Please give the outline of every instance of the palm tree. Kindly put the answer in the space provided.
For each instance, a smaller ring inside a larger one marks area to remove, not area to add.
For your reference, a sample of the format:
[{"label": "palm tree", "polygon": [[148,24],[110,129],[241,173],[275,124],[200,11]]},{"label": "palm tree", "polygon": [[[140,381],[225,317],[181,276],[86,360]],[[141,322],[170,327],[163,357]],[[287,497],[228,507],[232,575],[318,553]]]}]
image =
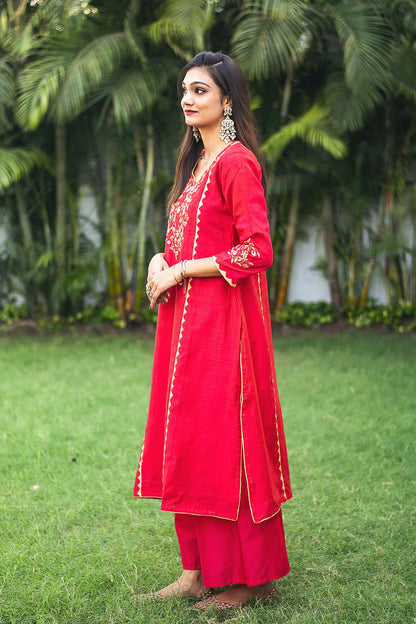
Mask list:
[{"label": "palm tree", "polygon": [[[267,81],[269,89],[276,85],[276,75],[287,74],[277,84],[275,102],[280,99],[280,116],[276,117],[274,129],[268,124],[268,138],[265,144],[266,153],[288,146],[285,152],[286,159],[293,148],[289,144],[296,136],[327,148],[331,145],[338,152],[332,151],[333,157],[345,156],[345,144],[341,141],[346,134],[359,130],[370,113],[381,101],[390,83],[386,79],[386,73],[393,66],[397,39],[391,27],[386,23],[377,0],[364,3],[352,0],[348,3],[319,0],[313,4],[300,0],[265,0],[254,2],[245,0],[240,18],[233,40],[233,51],[248,76],[259,83]],[[298,214],[298,189],[294,186],[285,243],[277,307],[281,308],[285,303]],[[336,276],[336,262],[334,256],[334,230],[331,206],[332,201],[327,188],[322,193],[323,223],[325,227],[324,237],[328,264],[331,268],[331,290],[334,305],[340,307]],[[323,159],[321,170],[336,162],[328,160],[319,150],[315,157]],[[302,90],[302,98],[293,99],[293,86]],[[294,157],[295,170],[300,169]],[[325,128],[321,134],[319,124]],[[275,177],[279,175],[275,167]]]},{"label": "palm tree", "polygon": [[[63,25],[57,33],[48,35],[37,45],[18,78],[17,118],[23,129],[32,131],[42,123],[55,124],[56,192],[55,241],[54,248],[58,282],[70,269],[71,260],[68,256],[67,232],[69,215],[66,201],[68,185],[67,180],[67,124],[83,115],[90,109],[94,111],[97,124],[110,129],[105,136],[122,143],[128,126],[141,115],[146,115],[177,67],[170,59],[163,58],[149,39],[148,24],[141,25],[137,2],[129,2],[124,19],[111,19],[111,31],[98,11],[92,18],[90,13],[72,11],[79,4],[75,2],[66,4],[68,13],[63,16]],[[117,146],[106,146],[105,181],[106,195],[102,215],[102,232],[108,255],[107,269],[111,301],[124,316],[124,286],[122,282],[123,270],[118,250],[117,214],[120,210],[120,195],[116,192],[117,182],[112,179],[116,172],[115,161]],[[144,229],[139,238],[138,260],[144,264]],[[149,202],[147,198],[141,205],[140,225],[145,223]],[[147,174],[143,196],[149,197],[151,174]],[[55,5],[63,6],[59,0],[49,0],[48,11]],[[142,268],[138,279],[143,280]]]}]

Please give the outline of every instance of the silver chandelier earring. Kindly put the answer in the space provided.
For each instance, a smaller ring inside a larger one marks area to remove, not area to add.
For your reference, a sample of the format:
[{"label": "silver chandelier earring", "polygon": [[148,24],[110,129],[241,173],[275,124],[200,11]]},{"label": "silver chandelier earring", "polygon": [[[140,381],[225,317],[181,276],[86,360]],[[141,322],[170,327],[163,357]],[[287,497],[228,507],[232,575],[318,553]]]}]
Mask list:
[{"label": "silver chandelier earring", "polygon": [[226,106],[223,111],[225,116],[221,123],[220,137],[222,141],[223,141],[227,144],[232,141],[236,138],[236,134],[234,121],[230,117],[232,114],[232,106]]},{"label": "silver chandelier earring", "polygon": [[199,141],[201,137],[198,127],[193,126],[192,129],[193,136],[195,141],[197,142]]}]

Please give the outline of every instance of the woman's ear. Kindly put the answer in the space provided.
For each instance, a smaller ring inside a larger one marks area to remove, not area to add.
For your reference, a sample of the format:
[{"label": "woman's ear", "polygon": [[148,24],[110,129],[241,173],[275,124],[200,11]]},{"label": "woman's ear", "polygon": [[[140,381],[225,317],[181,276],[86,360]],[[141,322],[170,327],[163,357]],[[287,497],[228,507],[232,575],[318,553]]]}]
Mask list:
[{"label": "woman's ear", "polygon": [[225,106],[231,106],[232,108],[232,101],[231,97],[227,95],[223,99],[223,108],[227,107]]}]

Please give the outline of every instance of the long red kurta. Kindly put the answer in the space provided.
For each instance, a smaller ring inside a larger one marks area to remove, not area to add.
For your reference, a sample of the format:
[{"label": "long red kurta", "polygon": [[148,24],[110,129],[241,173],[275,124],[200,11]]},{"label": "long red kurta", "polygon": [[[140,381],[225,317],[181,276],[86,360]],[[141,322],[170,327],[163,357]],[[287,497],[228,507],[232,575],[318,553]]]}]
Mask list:
[{"label": "long red kurta", "polygon": [[173,287],[168,303],[159,307],[149,413],[134,489],[134,496],[162,499],[161,510],[236,520],[239,512],[243,469],[246,477],[252,518],[256,523],[271,517],[278,512],[282,503],[291,497],[286,446],[275,374],[265,270],[272,263],[272,251],[260,167],[252,153],[238,141],[226,146],[197,181],[192,175],[186,188],[171,210],[166,240],[165,257],[170,266],[183,259],[213,257],[223,277],[189,278],[185,286]]}]

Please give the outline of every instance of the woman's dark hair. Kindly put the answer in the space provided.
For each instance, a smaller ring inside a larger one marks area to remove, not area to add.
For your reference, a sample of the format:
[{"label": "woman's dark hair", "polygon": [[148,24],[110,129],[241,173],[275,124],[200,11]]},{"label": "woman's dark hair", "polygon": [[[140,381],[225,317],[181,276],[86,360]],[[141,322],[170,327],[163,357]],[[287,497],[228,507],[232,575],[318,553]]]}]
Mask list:
[{"label": "woman's dark hair", "polygon": [[[262,183],[266,191],[266,180],[264,168],[259,151],[256,124],[250,106],[247,84],[241,69],[237,63],[229,56],[223,53],[201,52],[194,57],[180,72],[177,85],[178,97],[182,97],[182,83],[187,72],[194,67],[201,67],[208,71],[214,81],[220,89],[223,96],[230,96],[233,110],[232,117],[234,121],[236,133],[236,138],[252,152],[260,162],[262,169]],[[186,134],[180,148],[173,186],[168,198],[168,213],[173,203],[178,199],[185,187],[201,151],[201,144],[194,140],[191,127],[187,126]]]}]

